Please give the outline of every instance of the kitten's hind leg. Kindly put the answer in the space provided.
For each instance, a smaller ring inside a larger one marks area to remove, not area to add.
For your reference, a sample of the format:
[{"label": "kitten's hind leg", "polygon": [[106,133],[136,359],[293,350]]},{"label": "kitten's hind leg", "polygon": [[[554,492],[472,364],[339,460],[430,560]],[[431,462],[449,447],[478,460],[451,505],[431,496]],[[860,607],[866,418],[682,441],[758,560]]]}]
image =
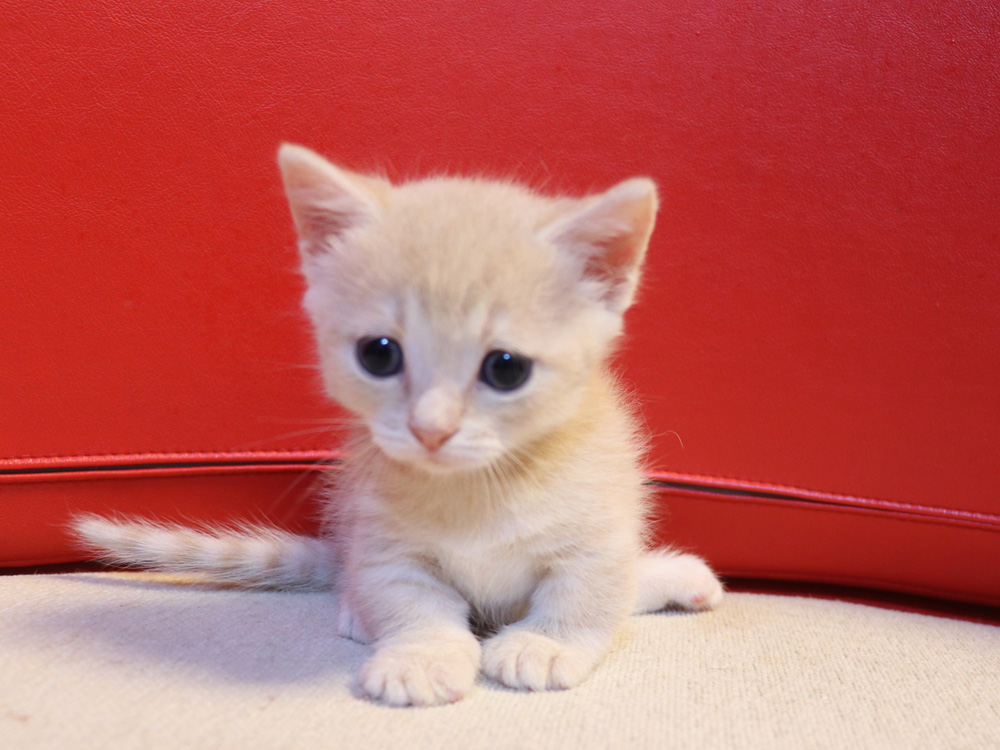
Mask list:
[{"label": "kitten's hind leg", "polygon": [[640,613],[652,612],[673,606],[688,610],[705,610],[713,608],[721,602],[723,595],[723,587],[708,565],[696,555],[665,550],[656,550],[645,553],[639,563],[639,586],[635,612]]}]

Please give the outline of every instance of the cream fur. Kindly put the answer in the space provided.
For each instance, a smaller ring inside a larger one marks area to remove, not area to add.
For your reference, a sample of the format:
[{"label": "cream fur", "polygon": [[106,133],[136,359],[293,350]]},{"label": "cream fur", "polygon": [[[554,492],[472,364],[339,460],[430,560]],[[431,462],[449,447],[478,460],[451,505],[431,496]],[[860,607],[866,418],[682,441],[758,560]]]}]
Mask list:
[{"label": "cream fur", "polygon": [[[330,395],[357,419],[348,463],[335,479],[326,508],[334,535],[322,542],[273,533],[214,536],[86,519],[77,524],[78,534],[117,561],[164,569],[203,568],[222,580],[272,586],[323,585],[333,580],[340,602],[340,633],[376,645],[358,680],[361,691],[393,705],[429,705],[457,700],[470,691],[479,671],[510,687],[534,690],[570,688],[589,675],[627,614],[674,605],[697,610],[717,605],[723,590],[709,568],[694,555],[646,551],[646,496],[640,467],[644,441],[628,404],[606,364],[622,329],[622,314],[632,302],[656,211],[656,187],[646,178],[631,179],[602,194],[579,200],[546,198],[509,183],[440,177],[396,186],[339,169],[308,149],[286,144],[278,156],[298,234],[307,289],[303,304],[315,327],[323,380]],[[497,390],[478,379],[484,356],[497,349],[530,358],[532,370],[525,384],[512,391]],[[403,366],[399,374],[375,378],[358,364],[357,341],[372,336],[392,338],[402,346]],[[469,623],[478,622],[491,633],[481,643]]]}]

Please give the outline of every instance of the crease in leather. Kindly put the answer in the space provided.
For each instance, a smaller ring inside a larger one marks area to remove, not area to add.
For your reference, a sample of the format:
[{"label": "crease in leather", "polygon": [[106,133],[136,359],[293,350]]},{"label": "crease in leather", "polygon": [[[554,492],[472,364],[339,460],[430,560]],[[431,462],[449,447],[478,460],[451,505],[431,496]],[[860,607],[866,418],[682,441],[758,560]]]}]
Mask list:
[{"label": "crease in leather", "polygon": [[886,499],[842,494],[758,481],[720,477],[652,472],[649,480],[652,485],[669,489],[746,499],[791,501],[830,507],[841,507],[862,510],[886,512],[959,522],[1000,526],[1000,515],[971,511],[901,502]]}]

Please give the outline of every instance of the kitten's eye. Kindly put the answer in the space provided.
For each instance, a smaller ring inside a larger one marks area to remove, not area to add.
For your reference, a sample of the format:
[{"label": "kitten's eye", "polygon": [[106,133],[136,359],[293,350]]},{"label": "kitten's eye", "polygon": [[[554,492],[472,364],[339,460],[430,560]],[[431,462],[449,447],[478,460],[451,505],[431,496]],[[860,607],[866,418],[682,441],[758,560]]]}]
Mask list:
[{"label": "kitten's eye", "polygon": [[386,337],[368,337],[358,341],[356,350],[358,361],[367,372],[377,377],[388,377],[399,373],[403,368],[403,353],[400,344],[393,339]]},{"label": "kitten's eye", "polygon": [[525,357],[510,352],[499,350],[494,350],[487,354],[482,364],[480,379],[492,388],[503,391],[510,391],[521,387],[528,379],[531,373],[532,361]]}]

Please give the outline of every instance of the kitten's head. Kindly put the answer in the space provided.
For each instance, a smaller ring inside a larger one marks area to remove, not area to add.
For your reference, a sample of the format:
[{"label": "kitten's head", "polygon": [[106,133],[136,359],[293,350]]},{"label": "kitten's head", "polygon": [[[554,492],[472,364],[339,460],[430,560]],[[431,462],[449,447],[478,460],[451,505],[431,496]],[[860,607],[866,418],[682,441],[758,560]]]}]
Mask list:
[{"label": "kitten's head", "polygon": [[656,186],[644,177],[628,180],[599,195],[581,199],[550,199],[507,183],[473,179],[438,178],[397,185],[342,170],[306,148],[286,144],[279,150],[279,162],[297,231],[307,289],[303,303],[316,328],[324,382],[330,396],[362,420],[376,446],[393,460],[434,473],[477,470],[527,447],[567,422],[578,410],[586,385],[600,370],[621,330],[623,313],[632,302],[657,207]]}]

